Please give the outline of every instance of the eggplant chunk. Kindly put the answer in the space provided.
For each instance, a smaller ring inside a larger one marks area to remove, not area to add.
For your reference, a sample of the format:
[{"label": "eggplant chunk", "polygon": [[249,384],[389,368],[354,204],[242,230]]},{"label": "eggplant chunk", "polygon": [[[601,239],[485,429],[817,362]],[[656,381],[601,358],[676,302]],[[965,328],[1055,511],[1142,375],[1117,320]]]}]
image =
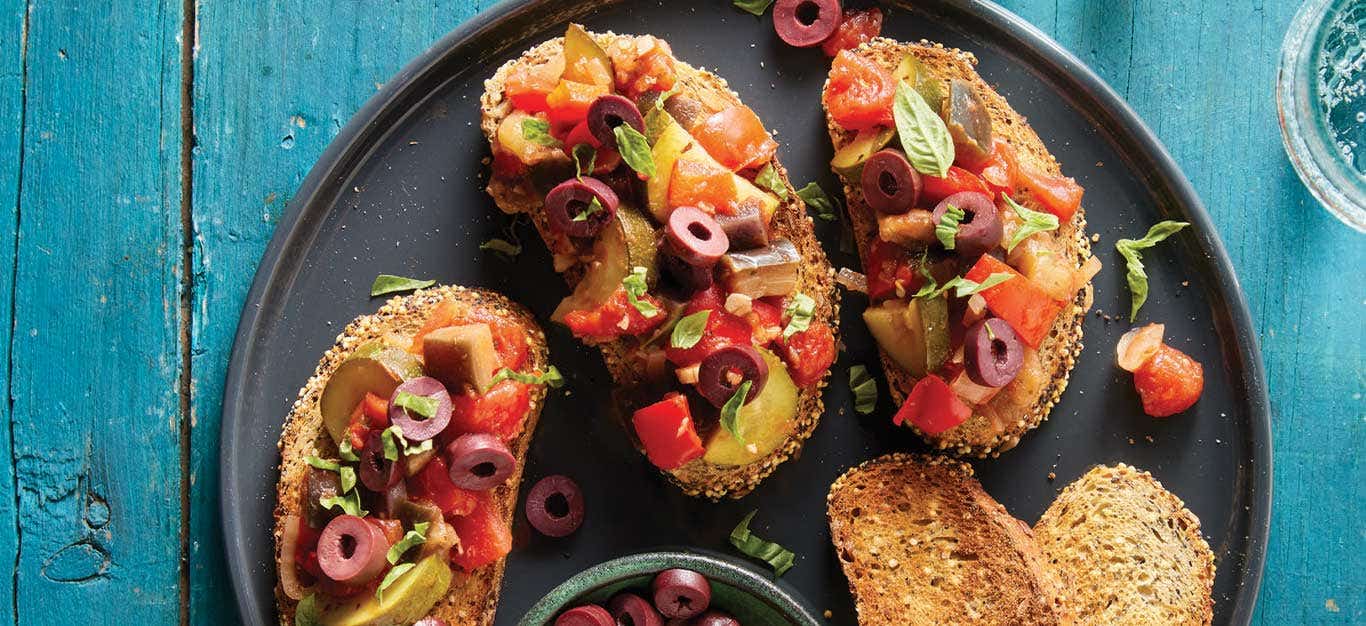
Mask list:
[{"label": "eggplant chunk", "polygon": [[787,295],[795,291],[801,258],[796,246],[788,239],[777,239],[767,246],[753,250],[730,252],[723,257],[719,263],[722,284],[729,292],[742,294],[755,298]]},{"label": "eggplant chunk", "polygon": [[337,496],[341,493],[339,477],[337,473],[313,467],[309,467],[306,474],[304,488],[301,492],[301,506],[304,516],[304,520],[310,528],[321,529],[333,518],[341,513],[340,509],[329,509],[321,505],[321,500]]},{"label": "eggplant chunk", "polygon": [[710,114],[705,106],[697,99],[681,94],[674,94],[664,101],[664,110],[670,114],[685,129],[691,129],[701,123]]},{"label": "eggplant chunk", "polygon": [[955,79],[950,82],[950,96],[945,106],[944,117],[955,144],[955,152],[970,162],[979,162],[989,156],[992,142],[992,125],[990,113],[978,95],[967,82]]},{"label": "eggplant chunk", "polygon": [[453,394],[460,394],[465,387],[471,387],[481,394],[487,391],[492,382],[493,373],[499,363],[490,328],[487,324],[470,324],[446,327],[430,332],[423,341],[423,354],[426,373],[438,380]]}]

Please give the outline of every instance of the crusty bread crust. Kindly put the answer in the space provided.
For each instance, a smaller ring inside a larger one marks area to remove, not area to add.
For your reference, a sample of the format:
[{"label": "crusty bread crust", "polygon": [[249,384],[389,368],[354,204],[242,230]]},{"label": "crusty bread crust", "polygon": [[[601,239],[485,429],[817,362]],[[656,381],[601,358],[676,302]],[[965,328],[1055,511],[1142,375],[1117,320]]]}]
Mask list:
[{"label": "crusty bread crust", "polygon": [[[1082,350],[1082,324],[1093,297],[1089,283],[1057,317],[1050,334],[1037,350],[1038,365],[1046,375],[1026,380],[1023,376],[979,408],[964,424],[934,436],[915,429],[924,439],[941,450],[963,455],[994,456],[1015,446],[1022,435],[1040,425],[1064,392],[1070,372]],[[913,54],[942,80],[959,79],[968,82],[984,102],[991,115],[994,135],[1003,138],[1018,151],[1020,161],[1049,174],[1060,174],[1058,163],[1025,120],[975,72],[976,58],[971,53],[926,42],[906,44],[879,37],[857,48],[854,53],[873,60],[886,69],[893,71],[905,54]],[[879,235],[873,211],[864,202],[858,184],[843,184],[848,210],[861,258],[867,258],[868,248]],[[1085,230],[1085,210],[1078,210],[1070,222],[1061,224],[1056,236],[1079,267],[1090,257],[1090,247]],[[917,381],[882,352],[883,367],[894,398],[901,403]],[[828,131],[836,150],[851,142],[855,133],[839,127],[827,114]],[[1042,210],[1027,193],[1016,199],[1031,209]]]},{"label": "crusty bread crust", "polygon": [[1200,522],[1178,497],[1168,491],[1148,473],[1120,463],[1115,467],[1097,466],[1064,489],[1035,526],[1035,535],[1050,566],[1058,570],[1070,588],[1069,601],[1081,624],[1139,626],[1211,624],[1213,613],[1212,588],[1215,576],[1214,557],[1200,530]]},{"label": "crusty bread crust", "polygon": [[[411,336],[424,324],[435,306],[443,300],[452,300],[466,310],[477,310],[495,315],[518,325],[526,332],[528,345],[527,370],[545,371],[548,357],[544,334],[528,311],[499,294],[484,290],[454,286],[440,286],[391,299],[375,313],[357,318],[346,327],[320,361],[314,373],[301,390],[286,421],[278,446],[282,456],[276,502],[274,539],[277,558],[281,545],[284,515],[300,514],[300,496],[308,466],[303,458],[308,455],[336,458],[337,448],[323,426],[319,405],[322,390],[336,368],[364,343],[391,335]],[[487,625],[492,623],[497,606],[505,560],[467,574],[457,570],[446,598],[433,607],[430,614],[452,624]],[[546,394],[545,386],[535,385],[532,389],[530,406],[522,432],[510,446],[518,459],[513,475],[506,483],[493,491],[493,499],[498,505],[502,519],[511,526],[527,449],[539,418]],[[295,601],[288,598],[277,582],[276,595],[280,625],[287,626],[294,624]]]},{"label": "crusty bread crust", "polygon": [[[784,444],[756,462],[741,466],[718,466],[699,459],[667,473],[688,495],[718,499],[722,497],[738,498],[747,494],[781,463],[798,453],[803,443],[813,432],[823,411],[821,392],[827,381],[823,379],[817,386],[801,389],[797,420],[793,433]],[[838,330],[838,295],[834,287],[834,272],[814,234],[812,220],[788,179],[786,170],[775,157],[773,164],[789,196],[774,213],[773,228],[775,233],[792,241],[803,257],[797,289],[815,300],[815,318]],[[569,254],[574,248],[563,236],[551,229],[542,208],[542,200],[527,180],[493,176],[486,190],[505,213],[527,213],[552,253]],[[504,96],[504,85],[508,75],[518,64],[542,64],[562,53],[563,39],[557,38],[542,43],[502,66],[485,84],[485,92],[481,100],[482,114],[481,128],[491,143],[495,142],[498,124],[514,110]],[[720,77],[678,61],[676,67],[680,91],[716,108],[740,103],[739,98]],[[641,371],[630,361],[627,343],[619,341],[599,345],[607,368],[620,388],[628,388],[641,383]],[[581,279],[584,267],[578,263],[563,272],[571,289]],[[612,33],[594,34],[593,38],[605,48],[619,36]]]},{"label": "crusty bread crust", "polygon": [[985,492],[966,463],[940,456],[893,454],[871,460],[845,473],[831,486],[828,496],[828,512],[832,541],[856,602],[859,621],[863,625],[998,624],[1020,625],[1069,624],[1072,620],[1063,598],[1063,583],[1046,563],[1027,525],[1010,514]]}]

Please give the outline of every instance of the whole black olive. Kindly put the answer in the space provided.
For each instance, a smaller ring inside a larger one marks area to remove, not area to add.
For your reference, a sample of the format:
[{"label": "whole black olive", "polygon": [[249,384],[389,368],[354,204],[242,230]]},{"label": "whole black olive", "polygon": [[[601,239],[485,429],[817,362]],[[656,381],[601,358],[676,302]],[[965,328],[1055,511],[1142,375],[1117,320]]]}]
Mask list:
[{"label": "whole black olive", "polygon": [[685,206],[674,209],[670,214],[664,229],[665,239],[669,247],[668,251],[690,265],[701,267],[712,267],[729,248],[729,240],[719,223],[711,215],[697,208]]},{"label": "whole black olive", "polygon": [[922,180],[901,152],[893,149],[883,149],[869,157],[863,167],[860,184],[861,191],[867,204],[878,212],[891,215],[907,213],[917,202],[922,188]]},{"label": "whole black olive", "polygon": [[808,47],[818,45],[834,33],[842,18],[842,10],[840,0],[778,0],[774,6],[773,13],[774,27],[779,37],[785,42],[795,47]]},{"label": "whole black olive", "polygon": [[512,452],[498,437],[485,433],[469,433],[458,436],[447,448],[450,481],[459,488],[474,491],[483,491],[502,485],[515,470],[516,460]]},{"label": "whole black olive", "polygon": [[542,479],[533,486],[526,497],[525,508],[527,519],[535,529],[546,536],[555,537],[564,537],[576,531],[583,521],[584,505],[582,493],[576,482],[564,475],[553,475]]},{"label": "whole black olive", "polygon": [[710,607],[711,587],[706,577],[697,572],[684,569],[670,569],[658,573],[652,583],[652,591],[656,608],[666,617],[687,619],[702,613]]},{"label": "whole black olive", "polygon": [[629,99],[621,95],[609,94],[597,98],[590,106],[587,113],[587,122],[590,133],[604,146],[614,149],[618,149],[614,129],[625,123],[640,132],[644,133],[644,120],[637,106]]},{"label": "whole black olive", "polygon": [[1017,333],[1004,321],[998,318],[988,318],[979,321],[967,330],[964,339],[964,357],[966,373],[975,383],[989,387],[1002,387],[1013,381],[1020,372],[1023,362],[1023,347]]},{"label": "whole black olive", "polygon": [[590,238],[595,236],[612,220],[619,205],[619,197],[608,185],[597,179],[586,176],[581,179],[570,179],[554,187],[546,196],[544,209],[551,228],[570,237]]},{"label": "whole black olive", "polygon": [[974,260],[983,254],[999,246],[1003,235],[1003,227],[998,209],[991,197],[979,192],[966,191],[953,194],[942,200],[936,207],[932,215],[935,225],[941,224],[949,207],[955,207],[963,211],[964,215],[960,220],[954,240],[955,245],[953,251],[963,259]]},{"label": "whole black olive", "polygon": [[768,376],[768,364],[755,348],[749,345],[731,345],[717,349],[703,358],[699,367],[697,389],[714,406],[721,407],[733,396],[744,381],[751,381],[752,385],[744,402],[752,401],[763,388]]},{"label": "whole black olive", "polygon": [[396,483],[402,480],[402,473],[401,469],[402,451],[399,451],[399,460],[388,460],[384,454],[381,433],[372,431],[365,441],[365,445],[359,455],[359,478],[364,486],[374,492],[381,493],[385,491]]}]

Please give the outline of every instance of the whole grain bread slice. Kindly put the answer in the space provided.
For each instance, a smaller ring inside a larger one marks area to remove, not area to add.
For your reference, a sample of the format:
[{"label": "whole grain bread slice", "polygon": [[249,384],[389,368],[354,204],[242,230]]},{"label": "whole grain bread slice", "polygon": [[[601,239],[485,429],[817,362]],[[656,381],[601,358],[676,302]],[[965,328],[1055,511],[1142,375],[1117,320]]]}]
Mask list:
[{"label": "whole grain bread slice", "polygon": [[[688,495],[718,499],[724,497],[739,498],[749,493],[780,464],[798,453],[815,428],[823,411],[822,390],[826,383],[824,378],[818,385],[801,388],[795,428],[784,444],[753,463],[737,466],[720,466],[698,459],[667,473]],[[826,322],[833,330],[838,328],[838,302],[833,270],[814,235],[812,220],[795,191],[782,164],[775,157],[773,166],[787,194],[774,215],[771,227],[775,236],[791,240],[803,258],[796,289],[814,299],[814,319]],[[542,198],[527,179],[492,176],[486,189],[501,210],[509,214],[526,213],[553,254],[562,256],[574,250],[564,236],[551,229],[542,208]],[[481,102],[481,127],[492,146],[498,126],[514,109],[504,94],[508,75],[520,64],[544,65],[563,52],[563,38],[554,38],[536,46],[500,67],[486,83]],[[678,60],[676,89],[714,110],[741,102],[723,78]],[[643,370],[629,358],[630,346],[624,340],[599,344],[607,368],[619,388],[631,388],[642,383]],[[564,276],[571,290],[583,276],[586,263],[581,258],[564,269]],[[597,43],[605,49],[620,36],[613,33],[590,33]],[[627,411],[618,406],[618,413],[629,415]]]},{"label": "whole grain bread slice", "polygon": [[828,496],[828,514],[833,543],[856,602],[859,622],[866,626],[896,624],[1071,624],[1063,597],[1063,584],[1046,564],[1025,523],[1015,519],[983,490],[968,464],[940,456],[893,454],[869,461],[845,473],[831,487]]},{"label": "whole grain bread slice", "polygon": [[[1023,434],[1037,427],[1047,416],[1066,388],[1068,376],[1082,349],[1082,324],[1093,299],[1089,283],[1058,316],[1049,335],[1032,355],[1028,355],[1021,375],[987,403],[979,406],[965,423],[934,436],[917,430],[924,439],[941,450],[965,455],[994,456],[1015,446]],[[892,71],[906,54],[912,54],[940,80],[958,79],[968,83],[985,104],[992,120],[993,132],[1017,150],[1020,162],[1050,175],[1060,174],[1059,164],[1025,119],[975,71],[976,59],[972,53],[928,42],[904,43],[878,37],[853,51]],[[856,181],[845,181],[843,185],[849,215],[861,258],[865,258],[879,231],[873,210],[865,203]],[[1091,255],[1085,228],[1085,211],[1079,209],[1069,222],[1061,224],[1056,237],[1079,268]],[[918,381],[883,352],[882,357],[884,371],[895,400],[901,403]],[[836,151],[853,140],[856,133],[840,127],[827,113],[827,128]],[[1014,198],[1029,209],[1042,210],[1027,193]]]},{"label": "whole grain bread slice", "polygon": [[1149,473],[1121,464],[1095,467],[1064,489],[1034,527],[1035,536],[1049,565],[1057,570],[1069,588],[1068,600],[1080,624],[1113,625],[1194,625],[1211,623],[1215,566],[1212,552],[1201,534],[1199,521],[1176,496],[1162,487]]},{"label": "whole grain bread slice", "polygon": [[[285,423],[278,445],[282,457],[277,492],[274,538],[277,563],[283,535],[284,516],[301,514],[300,498],[309,466],[303,458],[310,455],[336,459],[337,448],[323,425],[319,404],[322,391],[335,369],[360,346],[371,341],[395,337],[410,337],[426,322],[432,310],[443,301],[455,302],[459,311],[480,311],[516,324],[525,331],[528,344],[527,370],[545,371],[549,362],[544,333],[527,310],[493,291],[455,286],[439,286],[388,300],[376,313],[359,317],[346,326],[303,387]],[[492,625],[497,607],[505,559],[467,573],[456,570],[448,595],[430,610],[430,614],[452,624]],[[509,446],[518,460],[511,478],[491,493],[503,520],[511,526],[527,450],[544,404],[545,386],[535,384],[522,432]],[[296,602],[284,594],[281,584],[275,587],[280,625],[293,625]]]}]

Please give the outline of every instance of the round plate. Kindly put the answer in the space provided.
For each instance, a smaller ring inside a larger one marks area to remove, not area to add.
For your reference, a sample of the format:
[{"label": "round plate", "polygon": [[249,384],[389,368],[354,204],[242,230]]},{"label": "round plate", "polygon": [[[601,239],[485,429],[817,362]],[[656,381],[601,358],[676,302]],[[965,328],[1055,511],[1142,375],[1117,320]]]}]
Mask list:
[{"label": "round plate", "polygon": [[[739,12],[726,1],[609,4],[546,0],[505,2],[465,23],[405,68],[351,120],[306,179],[274,235],[244,307],[226,383],[222,432],[222,515],[229,566],[244,622],[275,623],[271,532],[281,420],[324,351],[351,317],[374,311],[382,301],[368,298],[368,284],[380,272],[500,289],[545,319],[567,291],[531,228],[519,227],[526,249],[514,262],[480,250],[479,243],[503,234],[509,223],[483,192],[488,148],[479,130],[478,98],[495,67],[534,44],[559,35],[570,18],[594,30],[653,34],[668,39],[680,60],[719,72],[784,143],[779,154],[798,186],[812,180],[837,191],[819,96],[829,63],[818,50],[794,50],[779,43],[768,20]],[[1095,311],[1085,322],[1086,349],[1052,418],[997,460],[973,461],[986,488],[1018,518],[1033,523],[1061,488],[1094,464],[1122,462],[1149,470],[1198,515],[1217,559],[1215,622],[1247,624],[1252,614],[1264,558],[1271,501],[1271,449],[1267,394],[1254,332],[1230,263],[1195,193],[1160,144],[1122,100],[1078,60],[1016,16],[986,2],[924,0],[888,11],[884,34],[902,40],[929,39],[975,52],[981,72],[1031,123],[1069,174],[1085,186],[1087,216],[1104,269],[1097,277]],[[660,478],[606,414],[610,381],[596,351],[580,347],[564,329],[546,322],[553,360],[569,377],[568,393],[553,393],[530,452],[524,486],[552,472],[570,475],[584,487],[587,519],[576,535],[556,541],[533,534],[519,515],[496,623],[511,626],[542,595],[584,568],[617,556],[672,544],[726,550],[730,528],[756,507],[755,533],[793,549],[800,557],[783,579],[804,595],[814,613],[832,610],[831,624],[855,624],[853,603],[830,542],[825,516],[825,489],[843,470],[887,451],[924,449],[915,435],[890,426],[891,402],[886,397],[870,417],[851,411],[846,368],[856,362],[876,366],[876,349],[860,319],[862,296],[845,294],[842,337],[847,349],[833,370],[823,421],[803,451],[744,500],[716,503],[684,497]],[[1164,322],[1169,342],[1203,363],[1207,380],[1201,402],[1182,415],[1160,421],[1143,415],[1129,375],[1114,366],[1114,342],[1130,327],[1123,264],[1112,245],[1120,237],[1138,237],[1160,219],[1187,219],[1193,227],[1145,254],[1152,289],[1141,320]],[[838,225],[821,222],[816,227],[836,266],[858,266],[854,256],[840,251]]]}]

